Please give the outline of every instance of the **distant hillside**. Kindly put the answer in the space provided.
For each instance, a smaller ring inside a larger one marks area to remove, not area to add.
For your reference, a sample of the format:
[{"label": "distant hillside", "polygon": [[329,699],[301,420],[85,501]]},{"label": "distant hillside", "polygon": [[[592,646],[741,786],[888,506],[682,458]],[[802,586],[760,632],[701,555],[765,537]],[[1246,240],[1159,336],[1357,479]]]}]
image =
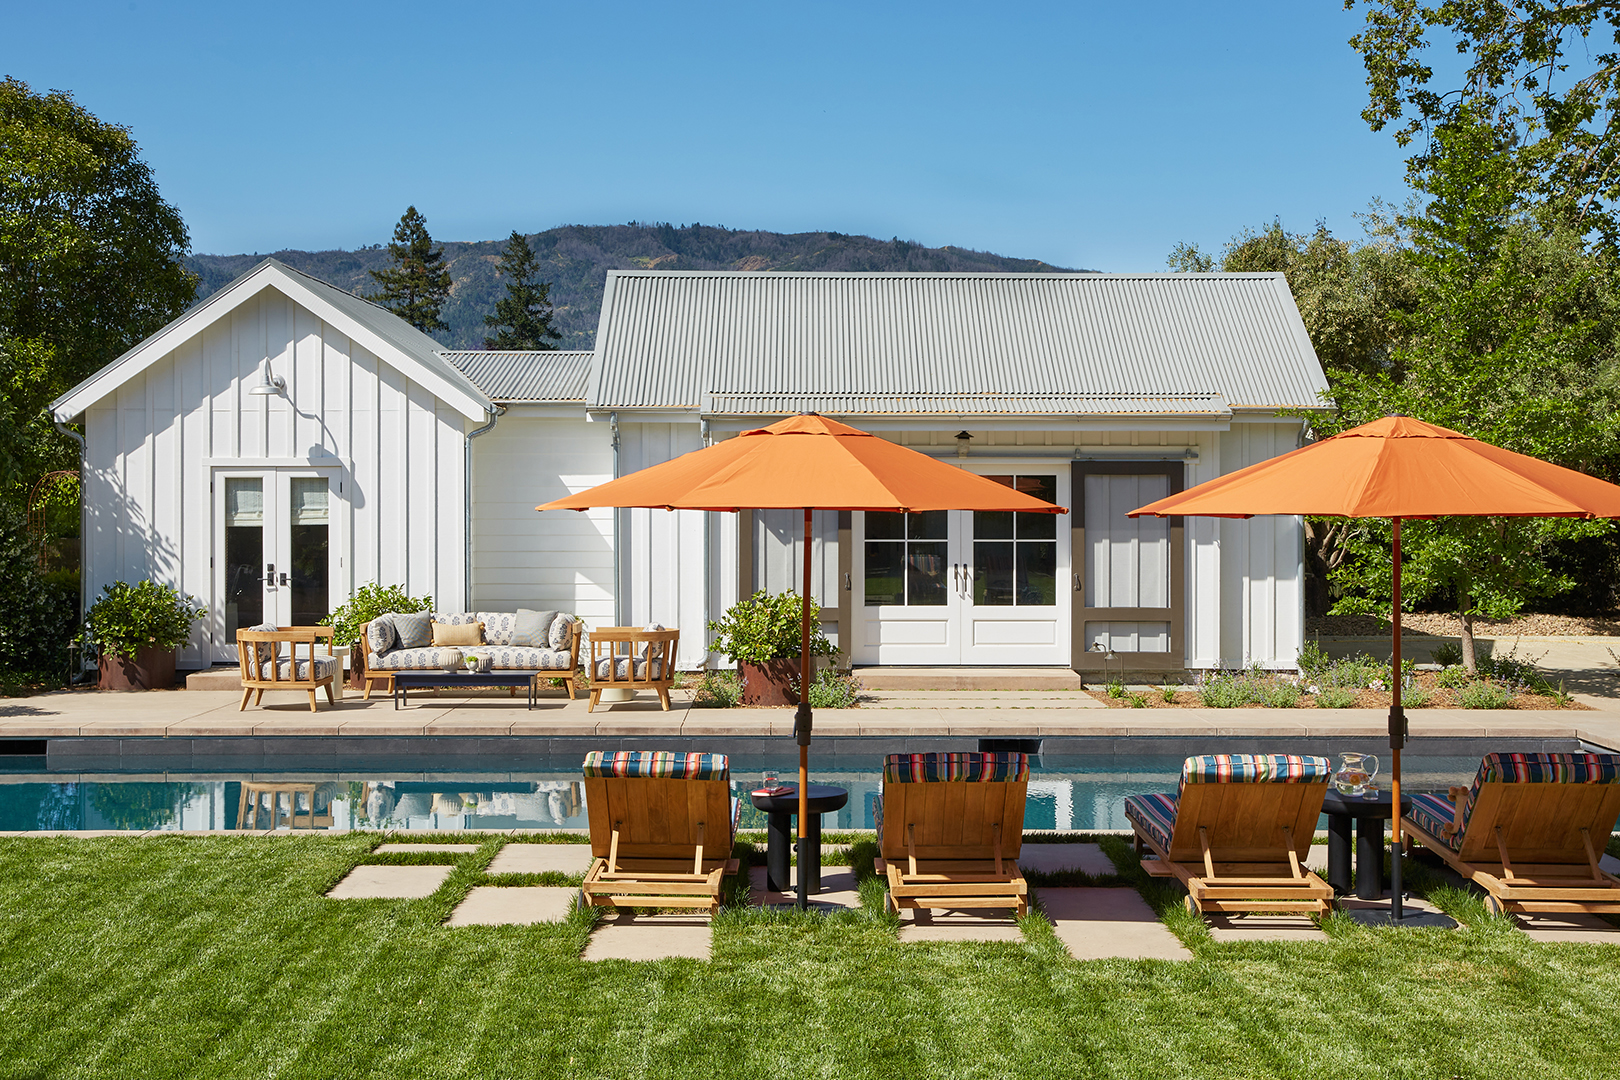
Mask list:
[{"label": "distant hillside", "polygon": [[[715,227],[628,224],[616,226],[564,226],[529,236],[551,283],[561,349],[593,348],[606,272],[610,269],[793,271],[1048,272],[1064,269],[1036,260],[1022,260],[953,247],[928,248],[901,241],[825,232],[786,234]],[[451,329],[437,336],[449,348],[480,348],[486,330],[483,320],[505,288],[494,267],[505,240],[473,242],[442,242],[453,279],[452,295],[441,316]],[[270,254],[299,270],[362,296],[376,288],[366,271],[383,267],[389,259],[385,247],[373,246],[354,251],[278,251]],[[262,260],[263,254],[193,255],[187,263],[200,277],[199,302]]]}]

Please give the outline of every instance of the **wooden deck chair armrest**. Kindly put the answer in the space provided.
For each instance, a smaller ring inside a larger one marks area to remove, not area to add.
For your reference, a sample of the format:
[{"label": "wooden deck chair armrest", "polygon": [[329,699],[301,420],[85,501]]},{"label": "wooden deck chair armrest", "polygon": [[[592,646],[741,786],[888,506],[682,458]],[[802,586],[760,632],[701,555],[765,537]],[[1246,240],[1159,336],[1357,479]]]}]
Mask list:
[{"label": "wooden deck chair armrest", "polygon": [[1453,804],[1453,820],[1450,825],[1442,827],[1442,835],[1448,837],[1455,835],[1461,831],[1464,824],[1463,817],[1469,788],[1462,786],[1453,786],[1448,789],[1448,798]]}]

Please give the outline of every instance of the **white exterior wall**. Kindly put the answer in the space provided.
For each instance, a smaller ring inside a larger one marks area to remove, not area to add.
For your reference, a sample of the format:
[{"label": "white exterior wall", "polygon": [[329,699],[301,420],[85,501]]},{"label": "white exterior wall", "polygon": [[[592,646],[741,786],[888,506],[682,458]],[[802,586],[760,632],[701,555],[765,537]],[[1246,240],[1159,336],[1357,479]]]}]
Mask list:
[{"label": "white exterior wall", "polygon": [[[735,566],[736,515],[686,511],[629,509],[620,511],[622,599],[618,610],[626,625],[643,626],[656,622],[682,631],[676,662],[682,670],[704,667],[708,654],[706,624],[724,609],[721,565]],[[703,442],[699,422],[654,423],[628,422],[621,416],[620,475],[626,475],[701,448]],[[721,535],[731,533],[731,562],[720,562]],[[709,565],[704,564],[706,528],[709,534]]]},{"label": "white exterior wall", "polygon": [[590,626],[611,625],[614,620],[613,510],[535,512],[535,506],[612,480],[611,428],[606,422],[587,422],[580,408],[515,405],[490,430],[473,441],[473,605],[475,610],[557,609],[577,614]]},{"label": "white exterior wall", "polygon": [[[281,293],[269,288],[214,322],[85,411],[85,595],[92,601],[106,583],[150,577],[198,598],[210,611],[180,655],[180,667],[206,666],[225,654],[223,608],[214,596],[215,525],[210,483],[215,467],[340,466],[341,490],[332,491],[334,542],[340,546],[341,576],[331,587],[337,603],[357,584],[376,581],[460,602],[464,591],[463,457],[464,416]],[[287,382],[287,396],[248,395],[265,359]]]},{"label": "white exterior wall", "polygon": [[[1220,554],[1220,650],[1218,667],[1231,668],[1257,663],[1270,669],[1295,667],[1304,636],[1304,533],[1302,519],[1295,516],[1267,516],[1247,519],[1204,519],[1216,525]],[[1301,424],[1298,420],[1280,423],[1268,419],[1264,422],[1235,423],[1218,437],[1219,476],[1292,451],[1300,446]]]}]

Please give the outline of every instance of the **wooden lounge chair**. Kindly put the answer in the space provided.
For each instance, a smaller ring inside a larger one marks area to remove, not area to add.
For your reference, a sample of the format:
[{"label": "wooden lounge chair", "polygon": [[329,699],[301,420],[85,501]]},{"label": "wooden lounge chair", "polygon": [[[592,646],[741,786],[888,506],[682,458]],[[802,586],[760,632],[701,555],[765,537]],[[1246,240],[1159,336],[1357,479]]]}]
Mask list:
[{"label": "wooden lounge chair", "polygon": [[1193,756],[1184,762],[1177,794],[1130,795],[1125,802],[1126,817],[1133,825],[1139,855],[1146,845],[1158,858],[1142,860],[1143,869],[1152,876],[1174,876],[1188,888],[1187,908],[1200,914],[1246,912],[1327,914],[1333,895],[1330,885],[1304,866],[1331,776],[1331,762],[1321,757],[1240,754]]},{"label": "wooden lounge chair", "polygon": [[906,908],[958,909],[973,908],[1013,908],[1020,917],[1028,912],[1028,887],[1016,860],[1020,852],[1029,770],[1027,755],[1011,752],[891,754],[885,758],[881,796],[875,808],[881,855],[875,868],[888,877],[890,910]]},{"label": "wooden lounge chair", "polygon": [[719,910],[722,876],[737,873],[739,862],[731,857],[737,808],[731,797],[728,759],[725,755],[647,751],[591,752],[582,764],[593,861],[581,891],[592,906],[706,908],[711,914]]},{"label": "wooden lounge chair", "polygon": [[587,669],[590,679],[588,712],[592,712],[604,691],[651,689],[657,693],[664,712],[670,709],[669,690],[673,688],[676,674],[675,661],[678,649],[679,631],[672,629],[643,629],[635,627],[600,627],[590,632],[590,659]]},{"label": "wooden lounge chair", "polygon": [[1620,879],[1603,871],[1600,861],[1620,813],[1620,755],[1577,753],[1486,754],[1470,788],[1452,787],[1447,795],[1417,794],[1403,823],[1411,840],[1433,851],[1452,868],[1486,890],[1486,906],[1494,912],[1553,912],[1620,913]]},{"label": "wooden lounge chair", "polygon": [[[341,661],[333,653],[334,628],[328,626],[298,627],[265,626],[237,630],[236,635],[239,653],[240,679],[244,691],[238,711],[245,710],[251,697],[259,705],[266,690],[294,690],[307,692],[310,711],[317,711],[316,689],[324,688],[329,705],[335,706],[334,680],[341,674]],[[316,655],[316,645],[324,640],[326,655]],[[290,655],[283,656],[281,651],[284,644]],[[307,647],[301,655],[299,646]]]}]

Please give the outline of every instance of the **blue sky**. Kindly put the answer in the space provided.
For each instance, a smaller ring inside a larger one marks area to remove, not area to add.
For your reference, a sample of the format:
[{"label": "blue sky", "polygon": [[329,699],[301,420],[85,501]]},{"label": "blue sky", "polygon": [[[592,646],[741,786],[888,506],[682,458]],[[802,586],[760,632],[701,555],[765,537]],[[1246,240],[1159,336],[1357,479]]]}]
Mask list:
[{"label": "blue sky", "polygon": [[1217,248],[1236,231],[1278,217],[1293,230],[1324,220],[1339,233],[1360,234],[1353,216],[1375,196],[1403,196],[1402,151],[1361,122],[1365,73],[1346,41],[1361,23],[1336,0],[1237,3],[1045,4],[858,3],[570,4],[282,4],[0,3],[0,71],[43,89],[66,89],[98,116],[130,126],[168,199],[181,208],[199,253],[356,246],[386,240],[405,205],[415,203],[439,239],[490,239],[562,224],[668,220],[787,231],[824,229],[976,248],[1068,266],[1115,271],[1154,271],[1179,239]]}]

